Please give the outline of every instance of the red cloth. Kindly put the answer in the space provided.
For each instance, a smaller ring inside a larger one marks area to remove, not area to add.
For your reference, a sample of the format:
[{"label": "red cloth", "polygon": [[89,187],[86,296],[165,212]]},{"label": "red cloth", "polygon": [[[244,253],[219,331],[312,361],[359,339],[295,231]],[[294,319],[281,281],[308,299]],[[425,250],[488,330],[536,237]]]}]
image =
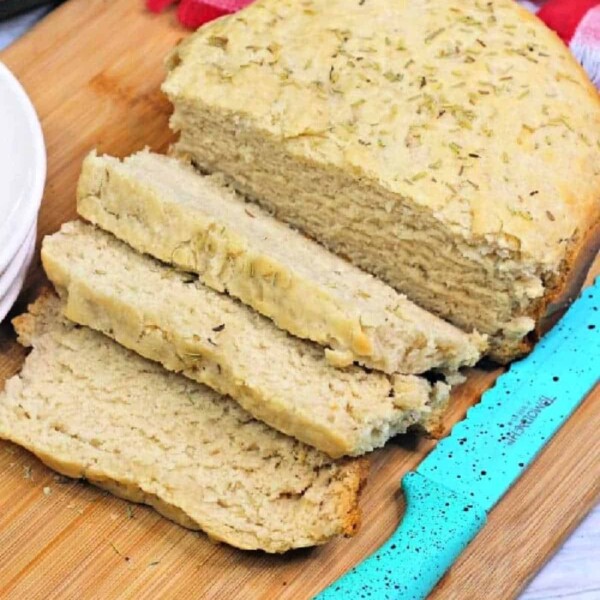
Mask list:
[{"label": "red cloth", "polygon": [[[207,22],[215,19],[224,15],[233,13],[250,4],[253,0],[180,0],[178,8],[178,17],[181,23],[188,28],[195,29]],[[149,9],[154,12],[161,12],[171,5],[175,4],[176,0],[146,0],[146,4]]]},{"label": "red cloth", "polygon": [[550,28],[554,29],[569,47],[575,57],[582,65],[596,87],[600,89],[600,0],[547,0],[537,14]]},{"label": "red cloth", "polygon": [[596,6],[600,5],[600,0],[547,0],[538,13],[538,17],[544,21],[550,28],[555,30],[564,41],[569,44],[573,38],[578,27],[588,12]]}]

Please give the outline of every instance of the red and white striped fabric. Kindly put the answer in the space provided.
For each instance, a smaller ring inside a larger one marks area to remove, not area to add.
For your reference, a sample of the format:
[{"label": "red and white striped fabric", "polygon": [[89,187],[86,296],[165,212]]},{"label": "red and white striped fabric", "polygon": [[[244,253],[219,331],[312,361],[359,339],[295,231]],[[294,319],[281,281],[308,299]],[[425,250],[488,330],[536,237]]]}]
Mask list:
[{"label": "red and white striped fabric", "polygon": [[[600,87],[600,0],[516,0],[522,5],[534,12],[568,44],[573,53],[587,71],[591,79],[597,87]],[[185,26],[194,29],[209,21],[221,16],[235,12],[250,4],[254,0],[180,0],[178,8],[178,17]],[[154,12],[160,12],[178,0],[146,0],[147,7]]]},{"label": "red and white striped fabric", "polygon": [[536,13],[549,27],[557,32],[586,70],[596,87],[600,87],[600,0],[538,0],[537,2],[524,0],[519,0],[519,3]]},{"label": "red and white striped fabric", "polygon": [[[196,29],[205,23],[224,15],[234,13],[250,4],[254,0],[180,0],[178,8],[178,18],[183,25],[191,29]],[[178,0],[146,0],[146,4],[149,9],[154,12],[161,12],[171,5],[175,4]]]}]

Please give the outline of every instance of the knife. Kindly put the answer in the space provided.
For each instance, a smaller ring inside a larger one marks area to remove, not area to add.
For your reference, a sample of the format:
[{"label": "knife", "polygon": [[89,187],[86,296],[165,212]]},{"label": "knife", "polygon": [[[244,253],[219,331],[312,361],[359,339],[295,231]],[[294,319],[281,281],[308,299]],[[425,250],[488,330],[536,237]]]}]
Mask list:
[{"label": "knife", "polygon": [[600,375],[600,277],[594,285],[584,290],[562,319],[538,344],[530,355],[510,367],[482,397],[481,402],[469,410],[465,419],[454,427],[450,436],[441,441],[416,470],[405,475],[402,481],[406,510],[402,523],[389,540],[376,552],[318,595],[317,600],[347,600],[358,598],[377,600],[423,600],[487,521],[487,514],[522,474],[540,451],[598,382]]}]

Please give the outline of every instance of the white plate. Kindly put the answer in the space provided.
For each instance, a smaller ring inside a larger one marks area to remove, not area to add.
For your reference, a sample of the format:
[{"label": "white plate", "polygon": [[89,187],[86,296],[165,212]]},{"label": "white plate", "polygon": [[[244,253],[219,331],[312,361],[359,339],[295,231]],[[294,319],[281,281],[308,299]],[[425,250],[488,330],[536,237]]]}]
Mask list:
[{"label": "white plate", "polygon": [[46,171],[46,156],[42,130],[35,111],[27,95],[17,80],[0,61],[0,273],[4,272],[24,242],[37,216],[42,197]]},{"label": "white plate", "polygon": [[30,265],[35,251],[36,233],[37,227],[35,222],[31,233],[33,234],[28,237],[26,242],[19,251],[19,256],[24,249],[20,267],[15,277],[12,281],[10,286],[3,295],[0,296],[0,322],[2,322],[16,300],[24,284],[28,269]]},{"label": "white plate", "polygon": [[0,298],[3,298],[14,285],[20,276],[24,267],[27,268],[26,264],[32,243],[35,244],[37,228],[37,223],[35,220],[30,229],[24,242],[17,251],[13,259],[4,272],[0,273]]}]

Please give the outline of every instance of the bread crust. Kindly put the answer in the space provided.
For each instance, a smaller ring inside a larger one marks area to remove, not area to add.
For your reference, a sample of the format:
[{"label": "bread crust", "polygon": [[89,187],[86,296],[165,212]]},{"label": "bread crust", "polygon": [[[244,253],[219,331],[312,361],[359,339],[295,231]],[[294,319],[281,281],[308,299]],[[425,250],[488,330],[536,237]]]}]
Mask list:
[{"label": "bread crust", "polygon": [[557,276],[550,278],[546,288],[546,292],[541,300],[533,305],[528,315],[534,320],[536,325],[534,331],[514,344],[495,347],[490,356],[500,364],[507,364],[514,360],[524,356],[532,351],[537,341],[556,324],[579,294],[591,266],[600,251],[600,218],[580,237],[577,242],[571,245],[565,259],[562,263]]}]

